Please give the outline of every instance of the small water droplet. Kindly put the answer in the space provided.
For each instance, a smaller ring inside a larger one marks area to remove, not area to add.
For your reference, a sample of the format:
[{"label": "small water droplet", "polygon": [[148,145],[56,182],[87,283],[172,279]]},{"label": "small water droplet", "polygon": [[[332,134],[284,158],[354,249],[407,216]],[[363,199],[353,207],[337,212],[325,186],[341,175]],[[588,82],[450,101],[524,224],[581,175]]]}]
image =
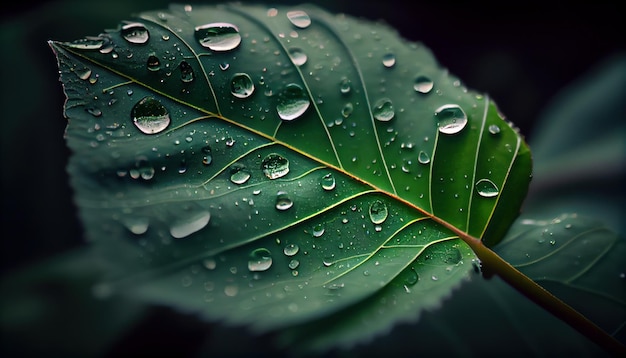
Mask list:
[{"label": "small water droplet", "polygon": [[395,116],[395,111],[392,102],[389,98],[382,98],[376,102],[373,108],[373,112],[374,118],[380,121],[386,122],[391,120]]},{"label": "small water droplet", "polygon": [[385,67],[390,68],[394,66],[396,62],[396,60],[395,55],[391,53],[388,53],[383,56],[382,62]]},{"label": "small water droplet", "polygon": [[161,63],[160,62],[159,58],[154,54],[150,54],[148,57],[146,64],[149,71],[151,71],[155,72],[160,70]]},{"label": "small water droplet", "polygon": [[419,76],[415,79],[413,87],[415,91],[424,94],[429,93],[432,89],[434,85],[433,81],[429,78],[425,76]]},{"label": "small water droplet", "polygon": [[330,191],[334,189],[336,185],[336,182],[334,177],[332,173],[328,173],[323,176],[322,175],[321,184],[322,188],[327,191]]},{"label": "small water droplet", "polygon": [[292,270],[296,269],[299,265],[300,264],[298,260],[297,259],[293,259],[289,261],[288,267]]},{"label": "small water droplet", "polygon": [[452,104],[447,104],[442,106],[435,110],[434,115],[435,119],[437,120],[437,124],[439,132],[445,134],[455,134],[460,132],[466,125],[468,121],[467,116],[463,110],[458,105]]},{"label": "small water droplet", "polygon": [[210,165],[212,162],[212,151],[211,147],[207,145],[208,146],[204,146],[201,150],[204,155],[203,156],[202,163],[205,165]]},{"label": "small water droplet", "polygon": [[488,127],[489,134],[490,132],[492,135],[496,135],[496,134],[500,133],[500,127],[495,124],[493,124]]},{"label": "small water droplet", "polygon": [[229,297],[235,297],[238,293],[238,286],[234,284],[230,284],[230,285],[225,286],[224,290],[224,294]]},{"label": "small water droplet", "polygon": [[289,173],[289,161],[285,158],[280,155],[275,153],[271,153],[266,156],[262,161],[261,168],[266,177],[273,180],[274,179],[281,178]]},{"label": "small water droplet", "polygon": [[290,209],[293,205],[293,201],[289,198],[287,193],[284,191],[278,191],[276,199],[275,206],[277,210],[284,211]]},{"label": "small water droplet", "polygon": [[290,22],[295,26],[299,28],[306,28],[311,25],[311,20],[309,16],[305,11],[297,10],[295,11],[291,11],[287,12],[287,16]]},{"label": "small water droplet", "polygon": [[255,272],[264,271],[268,270],[272,264],[272,260],[271,253],[268,249],[264,248],[259,248],[252,251],[249,257],[248,266],[249,271]]},{"label": "small water droplet", "polygon": [[212,23],[199,26],[195,28],[195,37],[203,47],[208,48],[214,51],[229,51],[238,47],[241,41],[241,36],[237,27],[233,24],[220,22],[221,23]]},{"label": "small water droplet", "polygon": [[433,281],[437,281],[438,279],[439,278],[435,275],[432,275],[431,278]]},{"label": "small water droplet", "polygon": [[238,98],[246,98],[250,96],[254,92],[255,88],[254,84],[252,80],[248,74],[244,73],[237,73],[232,76],[230,83],[230,89],[232,95]]},{"label": "small water droplet", "polygon": [[219,66],[220,70],[225,71],[230,67],[230,64],[226,62],[223,62],[219,64]]},{"label": "small water droplet", "polygon": [[499,191],[498,187],[490,180],[488,179],[480,179],[475,185],[479,195],[483,197],[488,197],[486,198],[494,197],[498,195]]},{"label": "small water droplet", "polygon": [[233,147],[236,141],[232,138],[227,138],[229,139],[226,139],[225,143],[227,147]]},{"label": "small water droplet", "polygon": [[102,47],[104,43],[104,39],[100,37],[88,37],[86,38],[63,44],[71,48],[83,50],[98,50]]},{"label": "small water droplet", "polygon": [[424,151],[420,151],[418,155],[418,162],[421,164],[426,164],[430,163],[430,158],[428,154]]},{"label": "small water droplet", "polygon": [[325,230],[324,226],[322,224],[318,224],[313,227],[312,232],[313,237],[317,237],[316,238],[321,236],[324,234]]},{"label": "small water droplet", "polygon": [[296,255],[299,251],[299,246],[295,244],[289,244],[285,246],[283,251],[286,256],[291,256],[289,257]]},{"label": "small water droplet", "polygon": [[280,118],[286,121],[290,121],[299,117],[309,108],[310,104],[309,98],[307,94],[299,84],[291,83],[286,86],[280,97],[281,97],[276,109]]},{"label": "small water droplet", "polygon": [[388,215],[388,210],[386,204],[380,200],[376,200],[369,206],[369,215],[371,222],[377,225],[381,224],[385,221]]},{"label": "small water droplet", "polygon": [[182,82],[186,82],[186,83],[190,82],[194,80],[194,72],[191,66],[188,62],[183,60],[179,65],[180,69],[180,77]]},{"label": "small water droplet", "polygon": [[142,44],[146,43],[149,39],[149,32],[145,26],[141,23],[133,22],[134,23],[129,23],[122,26],[121,31],[122,37],[130,43],[137,44]]},{"label": "small water droplet", "polygon": [[178,239],[186,237],[206,227],[210,220],[211,214],[207,211],[200,211],[200,212],[184,219],[175,221],[170,228],[170,232],[171,236]]},{"label": "small water droplet", "polygon": [[236,184],[240,185],[245,183],[250,179],[251,175],[246,169],[244,165],[237,163],[236,163],[230,167],[230,180],[235,184]]},{"label": "small water droplet", "polygon": [[204,259],[203,262],[204,267],[208,269],[208,270],[212,270],[215,269],[217,264],[215,259],[213,258],[206,258],[208,259]]},{"label": "small water droplet", "polygon": [[414,267],[410,267],[404,271],[404,284],[408,286],[412,286],[416,284],[419,280],[419,276]]},{"label": "small water droplet", "polygon": [[300,66],[304,65],[307,61],[308,58],[306,54],[302,49],[298,48],[291,48],[287,51],[292,61],[295,65]]},{"label": "small water droplet", "polygon": [[348,78],[344,77],[343,77],[340,82],[340,91],[342,94],[346,94],[350,93],[351,89],[351,82]]},{"label": "small water droplet", "polygon": [[139,217],[135,217],[131,218],[127,218],[123,220],[125,226],[132,234],[139,235],[143,234],[148,231],[149,225],[149,221],[147,218]]},{"label": "small water droplet", "polygon": [[[351,102],[347,102],[342,109],[341,113],[344,118],[348,118],[353,112],[353,110],[354,108],[352,103]],[[339,125],[342,123],[336,123],[335,124]]]},{"label": "small water droplet", "polygon": [[147,96],[134,105],[131,111],[131,117],[136,127],[142,132],[146,134],[155,134],[161,132],[167,128],[170,123],[170,118],[168,110],[157,100],[153,97]]}]

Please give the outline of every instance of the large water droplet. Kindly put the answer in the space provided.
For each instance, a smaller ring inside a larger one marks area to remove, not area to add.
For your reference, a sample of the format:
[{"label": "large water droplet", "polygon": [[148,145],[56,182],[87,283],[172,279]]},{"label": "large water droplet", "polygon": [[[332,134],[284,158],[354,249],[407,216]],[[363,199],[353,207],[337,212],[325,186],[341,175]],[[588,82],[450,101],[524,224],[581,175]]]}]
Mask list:
[{"label": "large water droplet", "polygon": [[252,80],[248,74],[244,73],[235,73],[231,79],[230,86],[231,94],[238,98],[246,98],[250,96],[254,92],[255,88],[254,84]]},{"label": "large water droplet", "polygon": [[419,280],[419,276],[414,267],[410,267],[403,272],[403,280],[405,285],[408,286],[412,286],[416,284]]},{"label": "large water droplet", "polygon": [[212,23],[195,27],[195,37],[203,47],[208,48],[214,51],[227,51],[232,50],[239,46],[241,40],[241,36],[238,29],[235,25],[228,23]]},{"label": "large water droplet", "polygon": [[288,51],[290,57],[292,61],[295,65],[300,66],[304,65],[307,61],[308,58],[306,54],[302,49],[298,48],[290,48]]},{"label": "large water droplet", "polygon": [[289,160],[275,153],[271,153],[264,158],[261,165],[261,168],[264,174],[270,179],[276,179],[284,176],[289,173]]},{"label": "large water droplet", "polygon": [[390,68],[394,66],[396,62],[396,60],[395,55],[391,53],[388,53],[383,56],[382,62],[385,67]]},{"label": "large water droplet", "polygon": [[299,251],[299,249],[298,245],[294,244],[289,244],[285,246],[283,251],[286,256],[292,256],[296,255]]},{"label": "large water droplet", "polygon": [[202,211],[190,217],[188,217],[182,220],[175,221],[170,228],[170,233],[172,237],[177,238],[183,238],[188,236],[202,229],[207,225],[209,221],[211,216],[208,211]]},{"label": "large water droplet", "polygon": [[425,76],[419,76],[415,79],[413,89],[417,92],[425,94],[430,92],[432,89],[434,85],[433,81],[429,78]]},{"label": "large water droplet", "polygon": [[133,22],[134,23],[129,23],[122,26],[121,33],[125,40],[131,43],[136,44],[142,44],[146,43],[149,39],[149,32],[145,26],[141,23]]},{"label": "large water droplet", "polygon": [[392,102],[389,98],[382,98],[376,102],[373,108],[373,114],[376,119],[383,122],[390,121],[394,117],[395,113],[394,108]]},{"label": "large water droplet", "polygon": [[476,188],[480,196],[489,198],[490,197],[494,197],[498,195],[499,191],[498,187],[490,180],[488,179],[480,179],[476,184]]},{"label": "large water droplet", "polygon": [[436,109],[434,115],[437,122],[438,129],[440,133],[447,134],[455,134],[460,132],[466,125],[468,121],[467,116],[460,106],[453,104],[447,104]]},{"label": "large water droplet", "polygon": [[421,164],[426,164],[430,163],[430,158],[428,154],[424,151],[420,151],[418,155],[418,162]]},{"label": "large water droplet", "polygon": [[157,100],[153,97],[147,96],[138,102],[131,110],[131,117],[136,127],[142,132],[146,134],[155,134],[165,130],[170,123],[170,118],[168,110]]},{"label": "large water droplet", "polygon": [[299,10],[295,10],[297,11],[291,11],[287,12],[287,16],[290,22],[295,26],[301,28],[305,28],[311,25],[311,20],[309,16],[306,12]]},{"label": "large water droplet", "polygon": [[275,206],[277,210],[284,211],[290,209],[293,205],[293,201],[289,198],[287,193],[284,191],[278,191],[276,199]]},{"label": "large water droplet", "polygon": [[301,116],[310,106],[310,101],[307,94],[302,87],[294,83],[292,83],[287,85],[283,92],[282,92],[280,101],[276,108],[279,116],[283,120],[290,121]]},{"label": "large water droplet", "polygon": [[253,251],[252,251],[249,257],[248,265],[248,269],[253,272],[265,271],[269,269],[272,264],[272,260],[271,253],[268,249],[264,248],[259,248]]},{"label": "large water droplet", "polygon": [[336,185],[336,182],[334,177],[332,173],[327,173],[322,177],[321,181],[321,185],[324,190],[329,191],[334,189]]},{"label": "large water droplet", "polygon": [[180,69],[180,74],[182,83],[183,82],[190,82],[194,80],[194,72],[191,66],[188,62],[183,60],[179,65]]},{"label": "large water droplet", "polygon": [[234,184],[238,184],[238,185],[246,183],[249,179],[250,179],[251,175],[246,169],[244,165],[237,163],[235,163],[230,169],[230,179]]},{"label": "large water droplet", "polygon": [[386,204],[380,200],[376,200],[369,206],[369,216],[372,223],[377,225],[384,222],[388,216],[388,210]]}]

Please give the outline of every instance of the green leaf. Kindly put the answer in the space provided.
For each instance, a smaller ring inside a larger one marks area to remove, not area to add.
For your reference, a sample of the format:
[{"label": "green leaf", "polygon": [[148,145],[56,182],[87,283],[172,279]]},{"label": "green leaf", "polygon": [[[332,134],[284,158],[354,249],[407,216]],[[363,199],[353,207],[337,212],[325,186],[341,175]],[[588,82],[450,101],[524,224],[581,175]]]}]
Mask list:
[{"label": "green leaf", "polygon": [[[169,305],[262,330],[306,322],[349,309],[368,300],[369,309],[390,309],[385,318],[368,325],[363,335],[343,336],[346,343],[367,337],[428,308],[436,307],[472,272],[476,257],[466,242],[478,239],[491,246],[500,240],[516,216],[530,181],[530,151],[518,133],[502,116],[489,98],[468,90],[438,64],[425,46],[407,43],[386,26],[328,13],[314,7],[276,8],[236,5],[209,7],[172,6],[169,10],[146,12],[110,31],[74,42],[49,42],[57,57],[66,98],[65,113],[69,120],[65,139],[73,152],[68,168],[88,238],[113,268],[99,288]],[[406,305],[385,304],[401,294]]]}]

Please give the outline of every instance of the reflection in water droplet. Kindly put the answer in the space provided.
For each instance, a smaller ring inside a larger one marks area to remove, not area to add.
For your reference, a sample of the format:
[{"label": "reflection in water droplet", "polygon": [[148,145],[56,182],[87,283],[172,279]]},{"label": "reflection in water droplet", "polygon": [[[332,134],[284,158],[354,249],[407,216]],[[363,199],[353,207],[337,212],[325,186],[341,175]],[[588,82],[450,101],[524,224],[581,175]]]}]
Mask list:
[{"label": "reflection in water droplet", "polygon": [[203,156],[202,163],[205,165],[210,165],[212,162],[212,150],[210,146],[208,145],[206,146],[204,146],[201,150],[204,155]]},{"label": "reflection in water droplet", "polygon": [[301,116],[310,106],[310,101],[308,95],[300,85],[292,83],[287,85],[281,94],[281,98],[279,103],[276,107],[279,117],[283,120],[290,121]]},{"label": "reflection in water droplet", "polygon": [[272,259],[271,254],[269,250],[265,248],[259,248],[251,252],[248,263],[248,267],[249,271],[255,272],[264,271],[268,270],[272,264]]},{"label": "reflection in water droplet", "polygon": [[233,24],[220,22],[222,23],[212,23],[199,26],[195,28],[195,37],[203,47],[208,48],[214,51],[229,51],[238,47],[241,41],[241,36],[237,27]]},{"label": "reflection in water droplet", "polygon": [[261,168],[266,177],[270,179],[275,179],[283,177],[289,173],[289,160],[275,153],[271,153],[266,156],[262,161]]},{"label": "reflection in water droplet", "polygon": [[237,163],[236,163],[230,167],[230,179],[234,184],[238,184],[238,185],[246,183],[249,179],[250,179],[251,175],[246,169],[244,165]]},{"label": "reflection in water droplet", "polygon": [[350,93],[351,89],[351,81],[347,78],[345,77],[341,79],[340,84],[340,91],[342,94],[346,94]]},{"label": "reflection in water droplet", "polygon": [[376,119],[383,122],[390,121],[394,117],[395,113],[394,108],[392,102],[389,98],[382,98],[376,102],[373,108],[373,114]]},{"label": "reflection in water droplet", "polygon": [[[347,102],[342,109],[341,113],[344,118],[348,118],[352,113],[354,108],[352,103],[351,102]],[[336,123],[337,125],[342,124],[340,123]]]},{"label": "reflection in water droplet", "polygon": [[181,81],[184,82],[190,82],[194,80],[194,72],[191,66],[188,62],[183,60],[179,65],[181,73]]},{"label": "reflection in water droplet", "polygon": [[369,215],[370,219],[373,223],[377,225],[383,223],[386,219],[388,215],[388,210],[386,204],[380,200],[376,200],[369,206]]},{"label": "reflection in water droplet", "polygon": [[321,224],[316,224],[312,229],[312,233],[313,237],[319,237],[323,235],[325,231],[325,229],[323,225]]},{"label": "reflection in water droplet", "polygon": [[466,125],[468,121],[467,116],[463,110],[458,105],[452,104],[447,104],[440,107],[435,111],[434,116],[437,121],[437,124],[439,132],[445,134],[455,134],[460,132]]},{"label": "reflection in water droplet", "polygon": [[388,53],[383,56],[382,62],[385,67],[390,68],[394,66],[396,62],[396,59],[393,53]]},{"label": "reflection in water droplet", "polygon": [[495,124],[493,124],[488,127],[489,134],[490,132],[492,135],[496,135],[496,134],[500,133],[500,127]]},{"label": "reflection in water droplet", "polygon": [[434,85],[433,81],[429,78],[425,76],[419,76],[415,79],[413,89],[417,92],[425,94],[430,92],[432,89]]},{"label": "reflection in water droplet", "polygon": [[299,249],[298,245],[294,244],[289,244],[285,246],[283,251],[286,256],[292,256],[296,255],[299,251]]},{"label": "reflection in water droplet", "polygon": [[277,210],[284,211],[290,209],[293,205],[293,201],[289,198],[287,193],[284,191],[278,191],[276,199],[275,206]]},{"label": "reflection in water droplet", "polygon": [[295,10],[297,11],[291,11],[287,12],[287,16],[290,22],[295,26],[301,28],[306,28],[311,25],[311,20],[309,16],[306,12],[299,10]]},{"label": "reflection in water droplet", "polygon": [[300,66],[304,65],[307,61],[308,58],[306,54],[302,49],[298,48],[290,48],[288,51],[290,57],[292,61],[295,65]]},{"label": "reflection in water droplet", "polygon": [[146,134],[155,134],[160,132],[167,128],[170,123],[170,118],[168,110],[157,100],[152,97],[148,96],[138,102],[131,110],[131,117],[136,127],[142,132]]},{"label": "reflection in water droplet", "polygon": [[188,236],[202,229],[207,225],[209,221],[211,216],[208,211],[200,211],[200,212],[192,216],[186,218],[182,220],[175,221],[170,228],[170,233],[172,237],[177,238],[183,238]]},{"label": "reflection in water droplet", "polygon": [[153,72],[156,71],[160,70],[160,61],[156,55],[154,54],[150,54],[147,60],[147,66],[148,70],[153,71]]},{"label": "reflection in water droplet", "polygon": [[480,179],[476,184],[476,188],[480,196],[489,198],[490,197],[494,197],[498,195],[499,191],[498,187],[490,180],[488,179]]},{"label": "reflection in water droplet", "polygon": [[149,39],[149,33],[147,29],[143,24],[139,23],[129,23],[122,26],[121,33],[124,39],[131,43],[136,44],[142,44],[146,43]]},{"label": "reflection in water droplet", "polygon": [[230,86],[231,94],[238,98],[246,98],[250,96],[254,92],[255,88],[254,84],[252,80],[248,74],[244,73],[235,73],[231,79]]},{"label": "reflection in water droplet", "polygon": [[421,164],[426,164],[430,163],[430,158],[428,154],[424,151],[420,151],[418,155],[418,162]]},{"label": "reflection in water droplet", "polygon": [[322,177],[321,181],[321,185],[324,190],[329,191],[333,190],[336,186],[336,182],[334,177],[332,173],[327,173]]}]

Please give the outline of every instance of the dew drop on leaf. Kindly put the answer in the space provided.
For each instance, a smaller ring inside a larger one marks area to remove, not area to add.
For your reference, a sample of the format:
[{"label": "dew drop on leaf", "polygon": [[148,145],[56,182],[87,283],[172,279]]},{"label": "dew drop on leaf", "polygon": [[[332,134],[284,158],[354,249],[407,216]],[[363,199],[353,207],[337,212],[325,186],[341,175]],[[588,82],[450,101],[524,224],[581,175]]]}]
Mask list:
[{"label": "dew drop on leaf", "polygon": [[376,200],[372,202],[369,208],[369,216],[372,223],[377,225],[381,224],[385,221],[388,216],[388,210],[386,204],[380,200]]},{"label": "dew drop on leaf", "polygon": [[306,54],[302,49],[298,48],[291,48],[288,50],[289,56],[294,64],[298,66],[302,66],[306,63],[308,58]]},{"label": "dew drop on leaf", "polygon": [[291,259],[288,265],[288,267],[292,270],[294,270],[299,266],[300,262],[296,259]]},{"label": "dew drop on leaf", "polygon": [[250,179],[251,175],[246,169],[244,165],[236,163],[230,167],[230,181],[236,184],[240,185],[245,183]]},{"label": "dew drop on leaf", "polygon": [[102,47],[104,43],[104,39],[97,37],[90,37],[86,38],[67,43],[64,44],[70,48],[84,50],[98,50]]},{"label": "dew drop on leaf", "polygon": [[134,105],[131,111],[131,117],[136,127],[142,132],[146,134],[154,134],[164,131],[170,123],[170,118],[168,110],[157,100],[153,97],[147,96]]},{"label": "dew drop on leaf", "polygon": [[316,224],[312,229],[312,233],[313,237],[320,237],[324,234],[325,230],[323,224]]},{"label": "dew drop on leaf", "polygon": [[266,156],[262,161],[261,168],[266,177],[270,179],[275,179],[283,177],[289,173],[289,161],[285,158],[280,155],[275,153],[271,153]]},{"label": "dew drop on leaf", "polygon": [[286,256],[291,256],[289,257],[296,255],[299,251],[299,246],[295,244],[289,244],[285,246],[283,251]]},{"label": "dew drop on leaf", "polygon": [[388,98],[382,98],[376,102],[373,108],[373,114],[375,119],[385,122],[390,121],[394,117],[395,113],[392,101]]},{"label": "dew drop on leaf", "polygon": [[418,155],[418,162],[421,164],[425,164],[423,165],[430,163],[430,158],[428,154],[424,151],[420,151]]},{"label": "dew drop on leaf", "polygon": [[306,28],[311,25],[311,20],[308,14],[304,11],[298,10],[294,10],[296,11],[291,11],[287,12],[287,16],[290,22],[295,26],[299,28]]},{"label": "dew drop on leaf", "polygon": [[248,263],[248,267],[249,271],[255,272],[264,271],[268,270],[272,264],[272,260],[271,253],[268,249],[264,248],[260,248],[253,250],[250,254]]},{"label": "dew drop on leaf", "polygon": [[410,267],[410,268],[404,270],[403,275],[403,281],[404,285],[408,286],[412,286],[416,284],[419,280],[419,276],[414,267]]},{"label": "dew drop on leaf", "polygon": [[307,94],[302,87],[294,83],[292,83],[287,85],[281,95],[280,101],[276,107],[279,117],[283,120],[290,121],[299,117],[310,107],[310,101]]},{"label": "dew drop on leaf", "polygon": [[430,92],[432,89],[434,85],[433,81],[429,78],[425,76],[419,76],[415,79],[413,87],[416,92],[425,94]]},{"label": "dew drop on leaf", "polygon": [[121,29],[121,33],[124,39],[130,43],[137,44],[145,44],[149,39],[149,32],[145,26],[140,23],[134,22],[123,25]]},{"label": "dew drop on leaf", "polygon": [[475,186],[476,186],[477,191],[480,196],[490,198],[490,197],[494,197],[498,195],[499,191],[498,187],[490,180],[488,179],[482,179],[478,180]]},{"label": "dew drop on leaf", "polygon": [[439,132],[445,134],[456,134],[460,132],[466,125],[468,121],[467,116],[460,106],[453,104],[447,104],[442,106],[435,110],[434,115],[435,119],[437,120],[437,124]]},{"label": "dew drop on leaf", "polygon": [[132,234],[139,235],[143,234],[148,231],[149,225],[149,221],[147,218],[139,217],[133,218],[127,218],[122,221],[124,225]]},{"label": "dew drop on leaf", "polygon": [[170,233],[172,237],[177,238],[183,238],[188,236],[204,228],[209,222],[211,216],[208,211],[201,211],[194,215],[181,220],[178,220],[173,223],[170,228]]},{"label": "dew drop on leaf", "polygon": [[183,60],[179,65],[180,69],[180,77],[182,82],[186,82],[186,83],[190,82],[194,80],[194,72],[191,66],[188,62]]},{"label": "dew drop on leaf", "polygon": [[388,53],[383,56],[382,62],[385,67],[390,68],[394,66],[396,62],[396,58],[394,54],[390,53]]},{"label": "dew drop on leaf", "polygon": [[324,190],[329,191],[333,190],[336,186],[336,182],[334,177],[332,173],[328,173],[321,177],[321,185]]},{"label": "dew drop on leaf", "polygon": [[490,132],[492,135],[496,135],[496,134],[500,133],[500,127],[495,124],[493,124],[488,127],[489,134]]},{"label": "dew drop on leaf", "polygon": [[[347,102],[342,109],[341,113],[344,118],[348,118],[352,113],[354,109],[353,105],[351,102]],[[339,125],[342,123],[336,123],[335,124]]]},{"label": "dew drop on leaf", "polygon": [[285,191],[278,191],[276,199],[275,206],[277,210],[284,211],[289,209],[293,206],[293,202]]},{"label": "dew drop on leaf", "polygon": [[345,94],[343,95],[350,93],[351,89],[351,82],[348,78],[344,77],[343,77],[340,82],[340,93]]},{"label": "dew drop on leaf", "polygon": [[212,156],[212,150],[210,146],[208,144],[201,149],[203,156],[202,163],[205,165],[209,165],[211,164],[213,159]]},{"label": "dew drop on leaf", "polygon": [[220,22],[221,23],[211,23],[195,27],[195,37],[203,47],[208,48],[214,51],[229,51],[238,47],[241,41],[241,36],[237,27],[233,24]]},{"label": "dew drop on leaf", "polygon": [[248,74],[244,73],[235,73],[231,79],[230,84],[230,90],[232,95],[238,98],[246,98],[250,96],[254,92],[255,88],[254,84],[252,80]]},{"label": "dew drop on leaf", "polygon": [[158,58],[155,54],[150,54],[147,60],[146,65],[148,70],[151,71],[155,72],[159,70],[161,65],[160,61]]}]

